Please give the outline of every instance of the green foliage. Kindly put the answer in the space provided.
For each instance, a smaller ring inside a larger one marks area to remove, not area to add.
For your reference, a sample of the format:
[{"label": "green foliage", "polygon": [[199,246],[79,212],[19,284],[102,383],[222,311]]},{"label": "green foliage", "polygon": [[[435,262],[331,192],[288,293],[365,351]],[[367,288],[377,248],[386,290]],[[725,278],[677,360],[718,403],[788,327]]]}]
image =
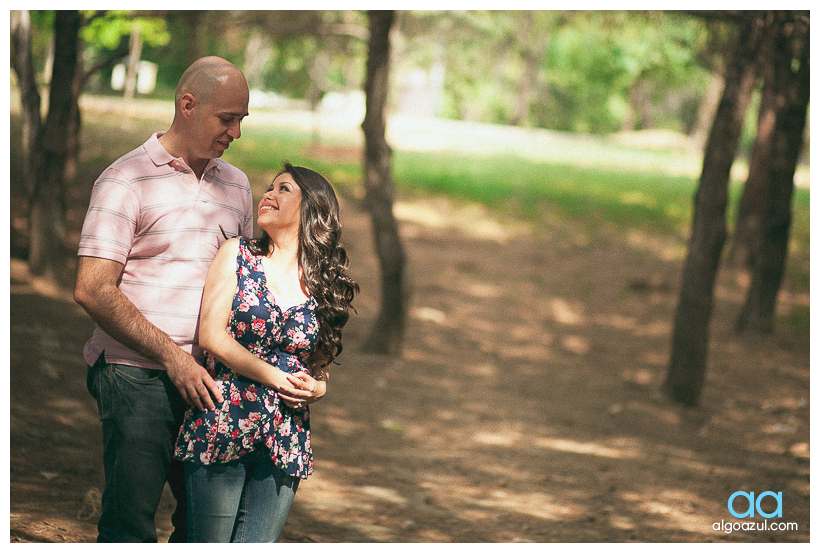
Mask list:
[{"label": "green foliage", "polygon": [[[517,124],[574,132],[605,134],[625,129],[661,128],[684,132],[691,129],[711,68],[727,44],[727,26],[708,24],[699,18],[674,12],[519,10],[400,11],[393,39],[391,107],[397,107],[408,74],[444,67],[444,85],[437,103],[439,116],[502,124]],[[192,44],[198,44],[197,53],[220,55],[243,67],[250,37],[264,38],[262,72],[252,77],[254,84],[289,98],[315,101],[330,90],[361,89],[366,61],[366,13],[358,10],[218,11],[137,12],[113,10],[84,12],[89,22],[82,30],[87,59],[109,52],[129,37],[134,12],[144,39],[143,58],[159,64],[157,95],[172,90],[190,60]],[[52,11],[31,12],[39,31],[35,37],[38,60],[45,60]]]},{"label": "green foliage", "polygon": [[90,11],[83,13],[90,22],[81,29],[81,37],[89,47],[101,47],[108,50],[113,50],[119,45],[123,38],[130,36],[136,22],[145,45],[152,47],[165,46],[170,40],[171,36],[167,28],[167,21],[160,17],[152,17],[134,16],[126,10],[111,10],[100,14]]},{"label": "green foliage", "polygon": [[312,80],[305,61],[316,57],[318,52],[318,43],[315,37],[286,37],[273,42],[273,48],[274,58],[267,64],[265,74],[265,85],[270,89],[287,95],[292,98],[305,99]]},{"label": "green foliage", "polygon": [[[711,29],[700,19],[670,12],[596,11],[500,11],[422,12],[402,12],[400,38],[397,42],[398,71],[406,67],[428,68],[436,61],[445,61],[447,71],[440,113],[444,117],[514,125],[525,102],[528,112],[522,123],[541,128],[599,134],[616,132],[635,118],[635,128],[663,128],[686,132],[692,127],[698,103],[710,73],[700,60],[710,60]],[[539,59],[539,69],[534,82],[528,84],[528,64]]]},{"label": "green foliage", "polygon": [[[545,86],[550,91],[546,106],[538,110],[538,126],[576,132],[608,133],[619,130],[630,106],[630,95],[636,86],[645,83],[652,92],[651,99],[657,120],[670,119],[662,116],[671,106],[663,101],[670,96],[691,96],[702,90],[710,73],[697,64],[697,55],[705,47],[708,36],[702,23],[693,19],[657,12],[647,14],[624,12],[591,12],[556,30],[550,43],[541,68]],[[665,123],[675,130],[682,130],[677,117]]]}]

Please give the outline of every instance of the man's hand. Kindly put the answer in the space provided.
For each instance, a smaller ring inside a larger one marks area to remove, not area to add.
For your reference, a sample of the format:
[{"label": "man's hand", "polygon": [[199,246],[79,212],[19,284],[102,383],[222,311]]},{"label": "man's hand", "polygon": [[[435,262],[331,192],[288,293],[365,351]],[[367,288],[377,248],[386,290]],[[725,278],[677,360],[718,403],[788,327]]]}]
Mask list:
[{"label": "man's hand", "polygon": [[173,360],[166,362],[165,366],[169,378],[179,391],[183,399],[190,405],[200,410],[215,410],[214,399],[221,404],[224,400],[219,386],[202,366],[196,363],[193,357],[179,350],[179,354]]}]

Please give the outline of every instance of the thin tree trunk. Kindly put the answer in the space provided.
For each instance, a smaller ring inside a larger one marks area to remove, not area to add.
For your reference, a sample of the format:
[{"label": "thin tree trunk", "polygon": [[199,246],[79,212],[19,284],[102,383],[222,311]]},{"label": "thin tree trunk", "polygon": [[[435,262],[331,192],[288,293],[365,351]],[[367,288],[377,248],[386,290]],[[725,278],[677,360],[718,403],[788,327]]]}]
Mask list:
[{"label": "thin tree trunk", "polygon": [[184,14],[183,19],[187,25],[188,35],[186,55],[188,59],[188,66],[198,59],[203,56],[203,41],[202,36],[203,28],[203,11],[199,10],[192,10],[184,12],[179,12]]},{"label": "thin tree trunk", "polygon": [[756,254],[751,284],[744,307],[737,323],[738,330],[753,330],[768,332],[773,331],[776,300],[785,268],[791,222],[791,205],[794,186],[794,173],[802,147],[809,100],[809,23],[781,22],[776,40],[772,74],[776,111],[768,174],[769,185],[767,193],[760,245]]},{"label": "thin tree trunk", "polygon": [[750,159],[748,176],[738,206],[737,220],[728,261],[733,264],[739,264],[751,268],[754,264],[754,255],[760,243],[762,221],[764,214],[769,177],[769,166],[776,107],[775,103],[772,58],[774,54],[775,27],[772,12],[766,12],[769,23],[760,49],[759,66],[763,82],[758,117],[757,130]]},{"label": "thin tree trunk", "polygon": [[76,177],[80,148],[81,118],[81,113],[79,105],[79,97],[85,78],[83,71],[83,64],[82,55],[77,55],[77,65],[71,86],[72,97],[71,102],[71,110],[66,137],[66,157],[63,181],[63,189],[67,190],[74,186]]},{"label": "thin tree trunk", "polygon": [[665,393],[674,401],[691,406],[697,405],[705,377],[709,338],[709,326],[713,304],[713,291],[722,249],[727,236],[725,216],[728,196],[728,184],[748,103],[755,80],[755,61],[762,29],[756,18],[742,23],[737,47],[728,71],[725,87],[707,143],[699,186],[694,202],[694,214],[692,230],[674,322],[670,366],[663,387]]},{"label": "thin tree trunk", "polygon": [[129,42],[129,54],[126,80],[124,90],[124,99],[134,99],[137,85],[139,63],[142,53],[143,40],[140,31],[138,20],[133,20]]},{"label": "thin tree trunk", "polygon": [[535,19],[536,13],[530,12],[528,17],[524,18],[522,27],[520,31],[522,45],[520,55],[524,64],[524,69],[519,79],[515,103],[515,111],[511,123],[517,126],[526,124],[537,85],[539,67],[547,51],[546,46],[549,40],[548,35],[542,30],[536,28]]},{"label": "thin tree trunk", "polygon": [[11,10],[11,24],[13,48],[13,67],[17,75],[22,107],[22,143],[25,160],[25,182],[27,195],[31,195],[34,191],[39,155],[39,145],[41,126],[41,99],[37,85],[31,50],[31,22],[28,10]]},{"label": "thin tree trunk", "polygon": [[408,298],[409,294],[405,271],[405,253],[398,230],[398,224],[393,214],[394,185],[391,174],[391,151],[385,139],[386,121],[385,115],[389,85],[389,66],[390,48],[389,35],[394,19],[394,11],[368,11],[370,32],[365,90],[366,96],[366,113],[362,126],[365,137],[365,201],[371,216],[373,235],[381,270],[381,310],[364,348],[371,353],[400,354],[403,341]]},{"label": "thin tree trunk", "polygon": [[[771,76],[765,75],[764,80],[757,129],[749,166],[749,173],[738,206],[737,222],[732,242],[732,248],[729,258],[730,262],[751,268],[754,264],[754,255],[760,243],[762,221],[764,214],[768,184],[771,149],[775,119],[774,88]],[[767,74],[771,69],[771,63],[764,67]]]},{"label": "thin tree trunk", "polygon": [[30,242],[29,264],[32,273],[54,278],[64,274],[65,242],[64,172],[68,152],[66,139],[71,121],[74,77],[77,68],[78,40],[81,18],[78,10],[57,10],[55,17],[55,57],[49,97],[49,109],[42,135],[42,158],[39,166],[34,190],[31,199],[29,214]]}]

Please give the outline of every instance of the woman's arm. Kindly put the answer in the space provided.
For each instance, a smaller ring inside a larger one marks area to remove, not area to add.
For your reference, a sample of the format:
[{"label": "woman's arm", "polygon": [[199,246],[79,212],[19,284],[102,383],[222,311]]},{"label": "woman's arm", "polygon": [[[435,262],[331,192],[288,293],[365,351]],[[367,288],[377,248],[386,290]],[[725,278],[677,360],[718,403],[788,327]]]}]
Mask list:
[{"label": "woman's arm", "polygon": [[287,403],[308,400],[314,393],[303,388],[301,381],[258,358],[240,344],[225,331],[229,323],[234,295],[237,287],[236,260],[239,250],[239,239],[230,239],[223,244],[214,259],[206,277],[200,315],[199,344],[236,373],[275,389]]}]

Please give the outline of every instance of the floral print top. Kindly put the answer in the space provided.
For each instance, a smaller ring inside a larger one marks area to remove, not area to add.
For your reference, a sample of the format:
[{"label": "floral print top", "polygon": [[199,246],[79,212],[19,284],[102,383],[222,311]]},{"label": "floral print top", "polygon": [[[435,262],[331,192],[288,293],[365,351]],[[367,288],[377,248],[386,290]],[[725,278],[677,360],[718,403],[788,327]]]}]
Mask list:
[{"label": "floral print top", "polygon": [[[313,472],[313,458],[310,439],[309,410],[293,410],[284,404],[276,391],[235,373],[211,355],[206,353],[206,367],[219,386],[225,401],[213,411],[200,411],[189,406],[177,440],[174,454],[176,459],[208,465],[233,461],[260,447],[267,448],[275,464],[289,475],[305,479]],[[227,330],[230,335],[256,356],[288,373],[307,371],[306,363],[315,348],[319,335],[319,325],[315,313],[317,302],[312,296],[304,303],[282,311],[267,286],[261,260],[247,249],[244,238],[240,238],[237,266],[238,283]]]}]

